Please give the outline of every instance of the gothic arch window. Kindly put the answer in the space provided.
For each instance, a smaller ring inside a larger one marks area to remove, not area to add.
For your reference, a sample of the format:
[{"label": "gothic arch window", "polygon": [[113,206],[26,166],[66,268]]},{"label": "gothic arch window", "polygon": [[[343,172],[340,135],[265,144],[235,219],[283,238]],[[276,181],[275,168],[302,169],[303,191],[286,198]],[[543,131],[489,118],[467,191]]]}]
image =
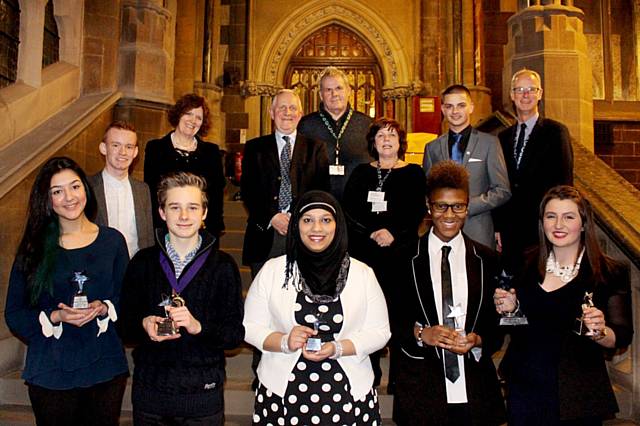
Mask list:
[{"label": "gothic arch window", "polygon": [[60,39],[58,31],[58,27],[55,19],[53,1],[49,0],[45,7],[45,23],[44,28],[43,49],[42,66],[43,68],[59,61],[59,41]]},{"label": "gothic arch window", "polygon": [[17,68],[20,24],[20,10],[18,0],[0,0],[0,88],[5,87],[15,82],[17,78]]},{"label": "gothic arch window", "polygon": [[352,91],[350,102],[355,109],[373,117],[382,113],[382,102],[381,91],[382,81],[380,67],[373,51],[363,39],[353,32],[337,24],[330,24],[313,33],[302,42],[288,65],[285,75],[285,86],[293,89],[298,93],[302,101],[305,114],[319,109],[319,75],[325,67],[330,65],[338,67],[347,74]]}]

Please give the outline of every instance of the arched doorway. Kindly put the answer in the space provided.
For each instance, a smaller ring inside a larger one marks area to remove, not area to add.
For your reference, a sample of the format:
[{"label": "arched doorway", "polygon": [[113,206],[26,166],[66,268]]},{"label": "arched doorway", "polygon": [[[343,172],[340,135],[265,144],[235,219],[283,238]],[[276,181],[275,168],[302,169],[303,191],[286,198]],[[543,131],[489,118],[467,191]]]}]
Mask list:
[{"label": "arched doorway", "polygon": [[330,65],[338,67],[347,74],[352,91],[350,102],[355,109],[373,117],[382,113],[382,80],[380,67],[377,59],[370,46],[355,33],[340,25],[333,23],[319,29],[309,36],[298,46],[287,67],[284,82],[286,87],[290,87],[298,93],[302,101],[304,112],[308,113],[317,110],[319,105],[319,75],[324,68]]}]

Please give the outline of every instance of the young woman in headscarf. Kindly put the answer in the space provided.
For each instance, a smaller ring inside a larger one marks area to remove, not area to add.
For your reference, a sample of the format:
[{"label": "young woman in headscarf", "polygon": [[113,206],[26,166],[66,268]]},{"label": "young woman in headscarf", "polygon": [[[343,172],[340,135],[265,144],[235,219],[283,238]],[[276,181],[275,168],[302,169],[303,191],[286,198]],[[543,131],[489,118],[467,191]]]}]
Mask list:
[{"label": "young woman in headscarf", "polygon": [[381,423],[377,395],[373,385],[374,376],[368,355],[383,347],[390,337],[388,318],[384,296],[371,269],[362,262],[349,257],[346,223],[342,210],[333,196],[323,191],[311,191],[302,196],[292,214],[289,226],[286,254],[268,261],[255,278],[246,299],[244,323],[247,341],[263,352],[257,373],[259,381],[253,418],[253,424],[342,424],[377,425]]}]

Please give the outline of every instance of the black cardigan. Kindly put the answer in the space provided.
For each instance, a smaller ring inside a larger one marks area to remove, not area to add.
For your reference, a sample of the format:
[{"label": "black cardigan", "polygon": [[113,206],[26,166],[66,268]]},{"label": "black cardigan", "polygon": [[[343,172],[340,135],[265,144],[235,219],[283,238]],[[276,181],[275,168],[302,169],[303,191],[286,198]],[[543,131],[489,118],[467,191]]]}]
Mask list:
[{"label": "black cardigan", "polygon": [[145,148],[144,171],[144,181],[148,184],[151,194],[154,227],[166,229],[165,223],[160,217],[158,212],[157,187],[163,175],[173,172],[190,172],[200,176],[206,181],[207,187],[206,191],[208,202],[207,216],[204,222],[209,232],[218,238],[225,228],[223,218],[223,195],[226,182],[223,171],[221,153],[219,147],[214,143],[205,142],[197,137],[197,149],[187,157],[180,155],[173,146],[170,132],[162,138],[148,141]]},{"label": "black cardigan", "polygon": [[[609,379],[605,362],[605,355],[609,350],[586,337],[578,335],[567,329],[560,347],[558,368],[558,393],[561,420],[593,416],[607,419],[619,410]],[[569,284],[578,286],[578,299],[586,290],[593,291],[593,301],[595,306],[604,312],[606,325],[613,330],[616,336],[615,348],[625,348],[632,342],[633,330],[629,269],[627,265],[616,262],[604,275],[604,282],[596,285],[587,256],[585,253],[578,276]],[[511,341],[500,367],[508,385],[514,373],[522,374],[528,367],[520,362],[520,351],[525,349],[529,335],[527,326],[518,326],[511,329]],[[536,307],[528,305],[527,297],[533,286],[538,286],[542,279],[538,273],[536,262],[529,258],[528,266],[521,277],[514,281],[523,314]],[[567,306],[567,313],[572,319],[580,315],[580,299],[572,306]],[[534,316],[530,321],[536,321]]]},{"label": "black cardigan", "polygon": [[[191,313],[202,325],[202,331],[197,335],[190,335],[183,329],[179,339],[160,342],[151,341],[142,326],[143,318],[150,315],[164,316],[163,308],[159,306],[162,294],[171,294],[171,287],[159,263],[160,250],[164,251],[164,238],[158,238],[156,246],[139,251],[130,262],[125,276],[122,298],[122,336],[125,343],[137,345],[133,352],[135,366],[133,379],[134,385],[133,403],[142,405],[145,411],[181,416],[210,415],[218,410],[211,403],[211,393],[222,389],[224,377],[224,350],[237,347],[244,339],[243,308],[239,270],[231,256],[213,247],[213,239],[208,233],[202,232],[203,242],[198,254],[184,269],[183,274],[189,270],[199,256],[208,256],[205,262],[193,279],[181,293]],[[148,400],[137,400],[135,389],[151,389]],[[165,400],[161,395],[169,396]]]}]

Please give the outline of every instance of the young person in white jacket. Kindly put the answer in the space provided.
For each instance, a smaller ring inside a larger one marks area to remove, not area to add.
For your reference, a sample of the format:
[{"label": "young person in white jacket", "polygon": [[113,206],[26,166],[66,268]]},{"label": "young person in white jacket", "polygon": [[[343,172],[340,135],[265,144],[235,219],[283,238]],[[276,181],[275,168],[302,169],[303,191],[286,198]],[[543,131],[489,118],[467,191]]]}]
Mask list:
[{"label": "young person in white jacket", "polygon": [[338,203],[330,194],[320,191],[311,191],[302,196],[292,214],[288,235],[286,255],[268,261],[253,282],[246,299],[244,323],[247,341],[263,352],[258,371],[259,385],[257,389],[253,424],[326,424],[330,422],[344,424],[380,424],[380,413],[369,354],[383,347],[391,336],[385,299],[372,270],[362,262],[348,256],[345,218]]}]

